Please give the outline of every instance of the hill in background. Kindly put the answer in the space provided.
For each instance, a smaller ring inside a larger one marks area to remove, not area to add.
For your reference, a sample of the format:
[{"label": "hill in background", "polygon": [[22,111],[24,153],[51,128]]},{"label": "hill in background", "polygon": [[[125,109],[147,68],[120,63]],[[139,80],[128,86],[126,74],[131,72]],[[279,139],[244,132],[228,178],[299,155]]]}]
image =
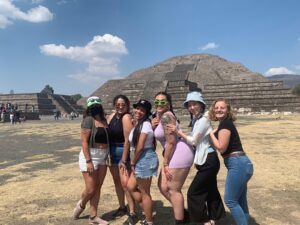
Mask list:
[{"label": "hill in background", "polygon": [[266,78],[270,79],[268,80],[279,80],[283,81],[285,87],[292,88],[296,86],[296,85],[300,83],[300,75],[286,74],[277,74],[279,75],[274,75]]}]

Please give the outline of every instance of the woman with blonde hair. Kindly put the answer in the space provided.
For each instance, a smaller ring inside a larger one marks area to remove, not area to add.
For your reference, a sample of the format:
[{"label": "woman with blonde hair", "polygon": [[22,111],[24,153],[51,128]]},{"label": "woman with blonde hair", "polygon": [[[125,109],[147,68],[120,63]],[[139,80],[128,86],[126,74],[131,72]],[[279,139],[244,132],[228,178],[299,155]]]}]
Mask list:
[{"label": "woman with blonde hair", "polygon": [[222,98],[214,101],[209,110],[209,116],[211,120],[220,122],[217,128],[210,132],[210,137],[213,145],[221,154],[224,160],[224,163],[228,171],[225,186],[224,200],[230,211],[237,225],[249,225],[249,212],[247,200],[247,184],[253,174],[253,165],[246,154],[242,146],[238,132],[234,123],[236,118],[233,112],[232,112],[230,103]]}]

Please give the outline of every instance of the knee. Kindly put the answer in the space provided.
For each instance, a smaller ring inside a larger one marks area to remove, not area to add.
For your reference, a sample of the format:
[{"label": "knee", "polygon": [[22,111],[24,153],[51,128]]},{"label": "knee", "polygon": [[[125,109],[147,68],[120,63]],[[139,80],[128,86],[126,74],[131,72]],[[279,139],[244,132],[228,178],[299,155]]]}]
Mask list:
[{"label": "knee", "polygon": [[90,197],[94,195],[96,193],[97,189],[98,188],[92,187],[88,187],[90,188],[86,188],[86,195]]},{"label": "knee", "polygon": [[167,185],[159,185],[159,190],[162,192],[160,193],[166,194],[164,193],[168,193],[169,189]]},{"label": "knee", "polygon": [[237,201],[225,195],[224,197],[224,201],[226,205],[229,209],[233,208],[239,203]]}]

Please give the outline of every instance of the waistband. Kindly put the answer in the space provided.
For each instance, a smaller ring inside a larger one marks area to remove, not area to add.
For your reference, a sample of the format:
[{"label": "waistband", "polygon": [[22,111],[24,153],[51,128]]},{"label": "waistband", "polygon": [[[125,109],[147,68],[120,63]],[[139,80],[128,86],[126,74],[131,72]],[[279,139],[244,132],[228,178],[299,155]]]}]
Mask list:
[{"label": "waistband", "polygon": [[242,151],[235,151],[237,152],[233,152],[225,155],[222,155],[223,158],[233,157],[237,157],[246,155],[246,153]]},{"label": "waistband", "polygon": [[124,143],[112,143],[109,145],[116,147],[123,147],[124,145]]}]

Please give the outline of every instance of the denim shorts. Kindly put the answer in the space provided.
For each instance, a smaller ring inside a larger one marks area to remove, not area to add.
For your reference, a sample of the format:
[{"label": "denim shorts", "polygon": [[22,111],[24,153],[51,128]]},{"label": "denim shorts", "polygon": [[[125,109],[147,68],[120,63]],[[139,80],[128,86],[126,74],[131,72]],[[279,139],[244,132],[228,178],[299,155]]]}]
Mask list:
[{"label": "denim shorts", "polygon": [[158,158],[156,153],[153,148],[146,148],[148,149],[144,149],[137,162],[136,161],[135,170],[135,174],[137,178],[149,178],[153,176],[157,176],[158,164]]},{"label": "denim shorts", "polygon": [[[106,149],[90,148],[90,154],[91,158],[94,168],[94,170],[97,170],[99,165],[106,165],[106,160],[108,156],[109,151],[110,150]],[[87,170],[86,160],[82,150],[81,150],[79,154],[79,163],[80,171],[82,172],[86,172]]]},{"label": "denim shorts", "polygon": [[[123,149],[124,146],[123,143],[119,143],[121,144],[110,144],[110,151],[111,163],[113,166],[117,166],[121,160],[122,159]],[[130,161],[129,156],[127,159],[128,163]]]}]

